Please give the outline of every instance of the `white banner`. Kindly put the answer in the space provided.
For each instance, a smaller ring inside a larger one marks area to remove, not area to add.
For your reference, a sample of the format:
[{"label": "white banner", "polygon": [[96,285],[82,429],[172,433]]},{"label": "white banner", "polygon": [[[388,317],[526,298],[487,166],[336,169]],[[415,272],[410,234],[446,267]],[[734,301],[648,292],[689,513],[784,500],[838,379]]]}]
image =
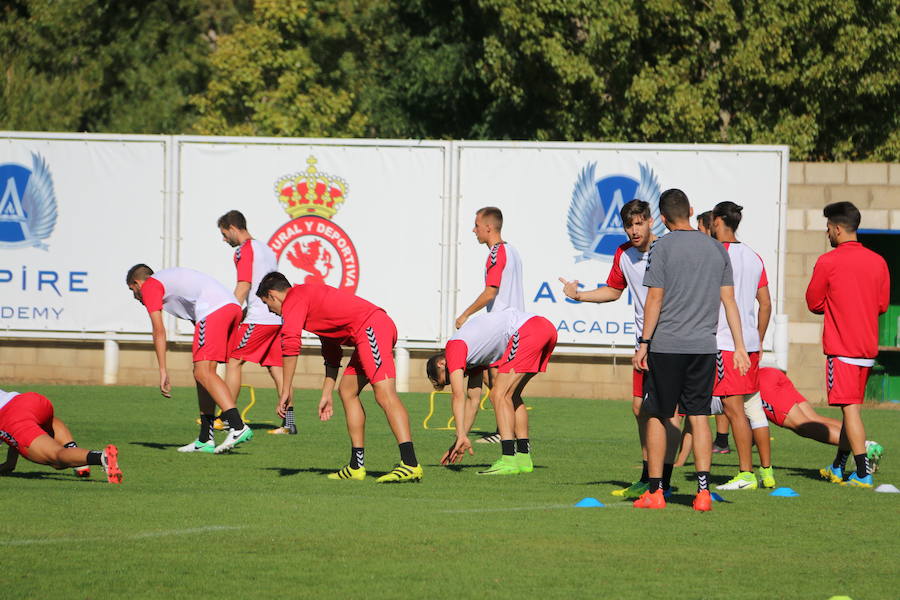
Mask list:
[{"label": "white banner", "polygon": [[9,138],[0,147],[0,334],[17,330],[39,330],[69,332],[123,332],[146,331],[149,325],[145,314],[139,312],[125,284],[126,269],[139,260],[160,262],[164,254],[163,230],[166,145],[164,137],[125,141],[81,140],[72,135],[70,139]]},{"label": "white banner", "polygon": [[[629,348],[635,343],[632,299],[628,292],[611,304],[578,304],[566,298],[557,277],[576,279],[588,290],[605,284],[617,246],[627,241],[619,215],[622,204],[644,193],[658,211],[658,193],[674,187],[685,191],[697,215],[728,199],[745,207],[737,235],[765,260],[774,307],[779,306],[779,246],[782,242],[787,147],[643,147],[631,145],[459,143],[459,177],[458,258],[459,290],[456,296],[457,314],[470,304],[484,288],[484,266],[488,248],[478,244],[471,231],[478,208],[497,205],[504,213],[503,238],[519,250],[523,263],[525,310],[547,317],[557,326],[560,344]],[[582,218],[573,220],[589,223],[589,227],[570,226],[569,213]],[[659,219],[654,228],[659,235],[666,232]],[[767,335],[766,350],[772,349],[772,335]],[[574,203],[576,195],[585,200]]]}]

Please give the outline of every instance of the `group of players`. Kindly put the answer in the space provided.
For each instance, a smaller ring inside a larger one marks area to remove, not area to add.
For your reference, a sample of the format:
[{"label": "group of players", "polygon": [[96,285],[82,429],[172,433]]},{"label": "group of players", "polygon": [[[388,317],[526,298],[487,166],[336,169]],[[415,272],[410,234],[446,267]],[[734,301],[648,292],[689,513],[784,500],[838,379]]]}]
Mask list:
[{"label": "group of players", "polygon": [[[843,408],[843,422],[817,415],[780,370],[759,367],[760,350],[772,310],[765,268],[759,256],[735,238],[743,208],[726,200],[698,218],[699,232],[689,224],[693,211],[684,192],[672,188],[659,197],[660,216],[669,234],[656,238],[649,203],[634,199],[623,206],[620,217],[629,240],[618,249],[605,287],[580,292],[578,282],[561,279],[565,295],[578,302],[610,302],[619,298],[627,286],[632,292],[638,336],[633,363],[633,408],[643,455],[642,478],[614,494],[634,499],[638,508],[664,508],[680,439],[693,448],[698,486],[694,509],[710,511],[709,472],[713,444],[706,416],[722,411],[730,422],[739,456],[739,474],[717,489],[732,490],[774,487],[768,421],[839,448],[834,463],[820,471],[827,480],[868,488],[882,447],[866,441],[860,411],[866,379],[877,350],[877,316],[887,309],[889,281],[885,260],[856,241],[860,212],[847,201],[826,206],[827,234],[835,250],[819,258],[806,296],[810,311],[825,314],[824,345],[829,403]],[[200,416],[199,437],[178,451],[220,454],[254,437],[235,406],[244,362],[255,362],[269,369],[278,394],[277,412],[285,421],[272,433],[294,433],[292,390],[303,330],[319,337],[325,370],[318,416],[325,421],[333,416],[332,393],[336,386],[343,405],[351,446],[349,463],[327,476],[332,479],[365,480],[365,413],[358,394],[370,383],[398,444],[400,462],[377,483],[421,481],[424,473],[414,451],[407,411],[396,391],[393,349],[398,338],[395,324],[383,309],[355,295],[318,282],[293,285],[278,270],[274,252],[250,235],[243,214],[230,210],[217,223],[224,240],[235,248],[236,285],[233,293],[207,274],[178,266],[156,272],[143,263],[129,269],[125,283],[149,313],[163,396],[170,396],[163,311],[194,323],[192,354]],[[479,243],[488,245],[484,290],[456,320],[457,331],[444,350],[428,359],[425,372],[436,389],[449,385],[457,438],[441,459],[442,464],[457,463],[473,451],[469,436],[487,379],[502,455],[481,475],[514,475],[534,471],[526,408],[522,400],[523,389],[535,375],[545,370],[556,343],[556,328],[546,318],[525,312],[519,252],[502,238],[502,211],[488,206],[476,212],[474,232]],[[35,394],[0,393],[0,435],[11,447],[0,472],[11,471],[19,454],[35,462],[88,474],[89,465],[103,465],[110,482],[122,482],[115,445],[100,452],[79,449],[45,397]],[[228,429],[224,442],[215,445],[216,406]],[[342,345],[354,348],[339,385],[336,380],[343,356]],[[845,478],[846,461],[852,451],[857,470]],[[752,445],[759,451],[759,471],[753,474]],[[227,363],[224,380],[216,371],[217,363]]]}]

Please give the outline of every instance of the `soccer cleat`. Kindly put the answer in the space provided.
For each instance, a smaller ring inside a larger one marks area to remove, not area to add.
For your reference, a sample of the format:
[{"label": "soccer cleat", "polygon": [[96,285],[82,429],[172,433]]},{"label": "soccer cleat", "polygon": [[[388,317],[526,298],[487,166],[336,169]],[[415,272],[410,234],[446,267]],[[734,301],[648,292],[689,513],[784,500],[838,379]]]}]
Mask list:
[{"label": "soccer cleat", "polygon": [[840,467],[835,468],[830,463],[828,466],[819,470],[819,473],[822,478],[832,483],[842,483],[843,479],[843,473]]},{"label": "soccer cleat", "polygon": [[73,468],[74,476],[81,478],[86,478],[90,477],[90,468],[87,464],[79,467]]},{"label": "soccer cleat", "polygon": [[406,465],[402,461],[397,465],[388,473],[376,479],[376,483],[394,483],[417,482],[421,482],[423,475],[423,470],[420,464],[414,467]]},{"label": "soccer cleat", "polygon": [[850,487],[869,488],[873,488],[873,478],[871,474],[866,475],[865,477],[859,478],[856,472],[853,472],[846,481],[842,481],[839,485]]},{"label": "soccer cleat", "polygon": [[629,499],[634,499],[638,498],[648,490],[648,482],[636,481],[627,487],[612,491],[612,495]]},{"label": "soccer cleat", "polygon": [[868,440],[865,443],[866,452],[869,463],[870,474],[876,473],[878,469],[879,463],[883,454],[884,450],[882,446],[876,442]]},{"label": "soccer cleat", "polygon": [[757,489],[758,485],[756,478],[752,472],[746,471],[748,472],[740,472],[733,478],[724,484],[716,486],[717,490],[729,491],[734,490],[750,490]]},{"label": "soccer cleat", "polygon": [[267,430],[267,434],[282,435],[296,435],[298,432],[296,426],[289,426],[285,425],[280,427],[272,429]]},{"label": "soccer cleat", "polygon": [[352,468],[348,465],[346,465],[338,471],[327,475],[327,478],[331,480],[364,480],[366,475],[366,470],[363,466],[356,469]]},{"label": "soccer cleat", "polygon": [[120,484],[123,479],[123,474],[119,467],[117,457],[118,451],[116,445],[107,445],[102,455],[102,466],[106,473],[108,482],[115,484]]},{"label": "soccer cleat", "polygon": [[494,433],[485,435],[480,438],[476,440],[476,443],[481,443],[492,444],[500,442],[500,435],[498,431]]},{"label": "soccer cleat", "polygon": [[493,463],[490,467],[483,471],[478,472],[479,475],[515,475],[521,472],[515,457],[513,456],[505,456],[505,455]]},{"label": "soccer cleat", "polygon": [[529,473],[533,472],[534,468],[533,460],[532,459],[530,451],[529,453],[517,453],[515,456],[518,467],[521,473]]},{"label": "soccer cleat", "polygon": [[763,488],[774,488],[776,484],[773,471],[773,467],[767,467],[769,468],[760,467],[758,470],[758,476],[760,481]]},{"label": "soccer cleat", "polygon": [[693,510],[702,512],[711,511],[712,507],[711,492],[707,489],[698,492],[693,501]]},{"label": "soccer cleat", "polygon": [[723,446],[719,446],[713,443],[712,453],[717,454],[728,454],[732,452],[732,451],[728,445]]},{"label": "soccer cleat", "polygon": [[208,453],[214,453],[215,449],[215,444],[211,438],[208,442],[201,442],[197,440],[186,445],[178,448],[178,452],[187,453],[195,452]]},{"label": "soccer cleat", "polygon": [[666,502],[664,496],[663,490],[659,489],[654,492],[646,491],[636,500],[633,503],[633,507],[637,508],[652,509],[662,509],[666,507]]},{"label": "soccer cleat", "polygon": [[222,444],[216,446],[214,452],[217,454],[228,452],[238,445],[245,442],[250,441],[253,437],[253,431],[246,425],[240,430],[231,429]]}]

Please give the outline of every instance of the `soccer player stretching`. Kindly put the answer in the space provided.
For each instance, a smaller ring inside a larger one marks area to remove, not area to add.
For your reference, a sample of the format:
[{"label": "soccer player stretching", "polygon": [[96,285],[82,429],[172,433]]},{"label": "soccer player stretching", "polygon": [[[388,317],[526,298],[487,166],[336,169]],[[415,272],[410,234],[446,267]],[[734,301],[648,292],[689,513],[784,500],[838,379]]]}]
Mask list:
[{"label": "soccer player stretching", "polygon": [[54,416],[54,407],[45,396],[31,392],[23,393],[0,391],[0,437],[9,447],[6,462],[0,464],[0,475],[11,473],[15,468],[20,454],[34,463],[51,466],[56,469],[75,468],[77,477],[87,477],[90,473],[89,465],[97,465],[103,468],[110,483],[122,483],[123,475],[118,465],[116,445],[107,445],[103,452],[78,448],[68,427],[59,419]]},{"label": "soccer player stretching", "polygon": [[[231,292],[210,276],[194,270],[180,267],[165,269],[155,273],[146,264],[137,264],[128,271],[125,281],[135,298],[146,307],[151,321],[153,342],[160,373],[160,390],[163,396],[171,398],[171,386],[167,372],[166,351],[166,333],[161,311],[192,322],[195,327],[192,349],[193,361],[193,373],[196,383],[201,422],[197,440],[179,448],[180,452],[223,453],[253,438],[253,432],[244,423],[236,407],[235,400],[224,381],[216,372],[217,363],[226,362],[232,338],[241,320],[241,309]],[[220,409],[222,418],[230,427],[227,437],[220,446],[215,446],[213,434],[214,412],[217,404]]]},{"label": "soccer player stretching", "polygon": [[[508,475],[533,472],[533,467],[529,437],[527,409],[522,400],[522,393],[528,382],[539,372],[544,372],[556,343],[557,336],[555,328],[547,319],[536,315],[509,309],[484,314],[467,321],[448,342],[445,351],[430,357],[426,365],[427,377],[438,390],[450,383],[457,439],[441,460],[442,464],[459,463],[467,452],[474,454],[467,435],[473,425],[480,403],[484,368],[496,365],[499,369],[490,394],[501,437],[502,457],[479,475]],[[468,384],[463,383],[468,376]]]},{"label": "soccer player stretching", "polygon": [[648,490],[633,505],[639,508],[665,508],[662,478],[667,439],[665,422],[673,416],[678,406],[691,422],[698,489],[694,502],[694,510],[705,511],[711,510],[711,498],[708,488],[711,459],[711,434],[705,420],[710,413],[716,362],[716,335],[720,302],[724,305],[728,323],[735,343],[734,366],[743,376],[751,365],[744,346],[739,313],[735,302],[731,264],[723,246],[690,226],[691,207],[685,194],[676,188],[662,192],[659,202],[661,217],[670,232],[652,244],[643,285],[648,287],[642,335],[633,362],[635,369],[646,371],[642,409],[648,416],[646,437],[647,441],[649,480]]},{"label": "soccer player stretching", "polygon": [[[324,284],[302,284],[292,286],[283,274],[272,271],[261,280],[257,294],[272,312],[281,316],[283,321],[281,336],[284,368],[284,379],[280,405],[287,407],[300,348],[302,330],[331,340],[331,344],[356,346],[339,384],[339,394],[343,404],[352,447],[349,465],[328,476],[333,479],[364,479],[366,472],[364,464],[365,412],[358,395],[368,383],[372,384],[376,400],[384,411],[399,446],[401,461],[392,471],[377,479],[377,483],[395,483],[421,480],[424,472],[417,460],[411,438],[408,414],[396,391],[394,362],[392,352],[397,339],[396,326],[384,310],[355,295]],[[321,416],[331,412],[329,393],[325,406],[320,406]]]},{"label": "soccer player stretching", "polygon": [[[878,316],[886,311],[889,303],[889,272],[884,259],[858,242],[856,232],[861,220],[860,211],[851,202],[838,202],[827,205],[823,212],[827,220],[827,235],[833,250],[821,256],[816,263],[806,294],[808,309],[815,314],[824,314],[823,349],[826,356],[826,376],[828,404],[842,408],[843,420],[839,447],[833,463],[819,471],[829,481],[855,487],[872,487],[873,482],[865,444],[865,430],[861,415],[861,406],[869,373],[878,352]],[[854,455],[857,470],[845,480],[844,471],[850,452]]]}]

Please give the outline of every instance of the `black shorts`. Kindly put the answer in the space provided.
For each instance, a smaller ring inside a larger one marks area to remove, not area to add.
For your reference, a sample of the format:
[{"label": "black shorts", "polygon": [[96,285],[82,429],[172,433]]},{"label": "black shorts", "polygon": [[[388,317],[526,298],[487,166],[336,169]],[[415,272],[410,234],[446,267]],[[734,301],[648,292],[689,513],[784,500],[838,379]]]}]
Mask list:
[{"label": "black shorts", "polygon": [[680,412],[688,416],[711,414],[711,402],[716,370],[716,353],[706,354],[671,354],[648,352],[648,370],[644,378],[642,411],[649,416],[668,418],[673,417],[678,406]]}]

